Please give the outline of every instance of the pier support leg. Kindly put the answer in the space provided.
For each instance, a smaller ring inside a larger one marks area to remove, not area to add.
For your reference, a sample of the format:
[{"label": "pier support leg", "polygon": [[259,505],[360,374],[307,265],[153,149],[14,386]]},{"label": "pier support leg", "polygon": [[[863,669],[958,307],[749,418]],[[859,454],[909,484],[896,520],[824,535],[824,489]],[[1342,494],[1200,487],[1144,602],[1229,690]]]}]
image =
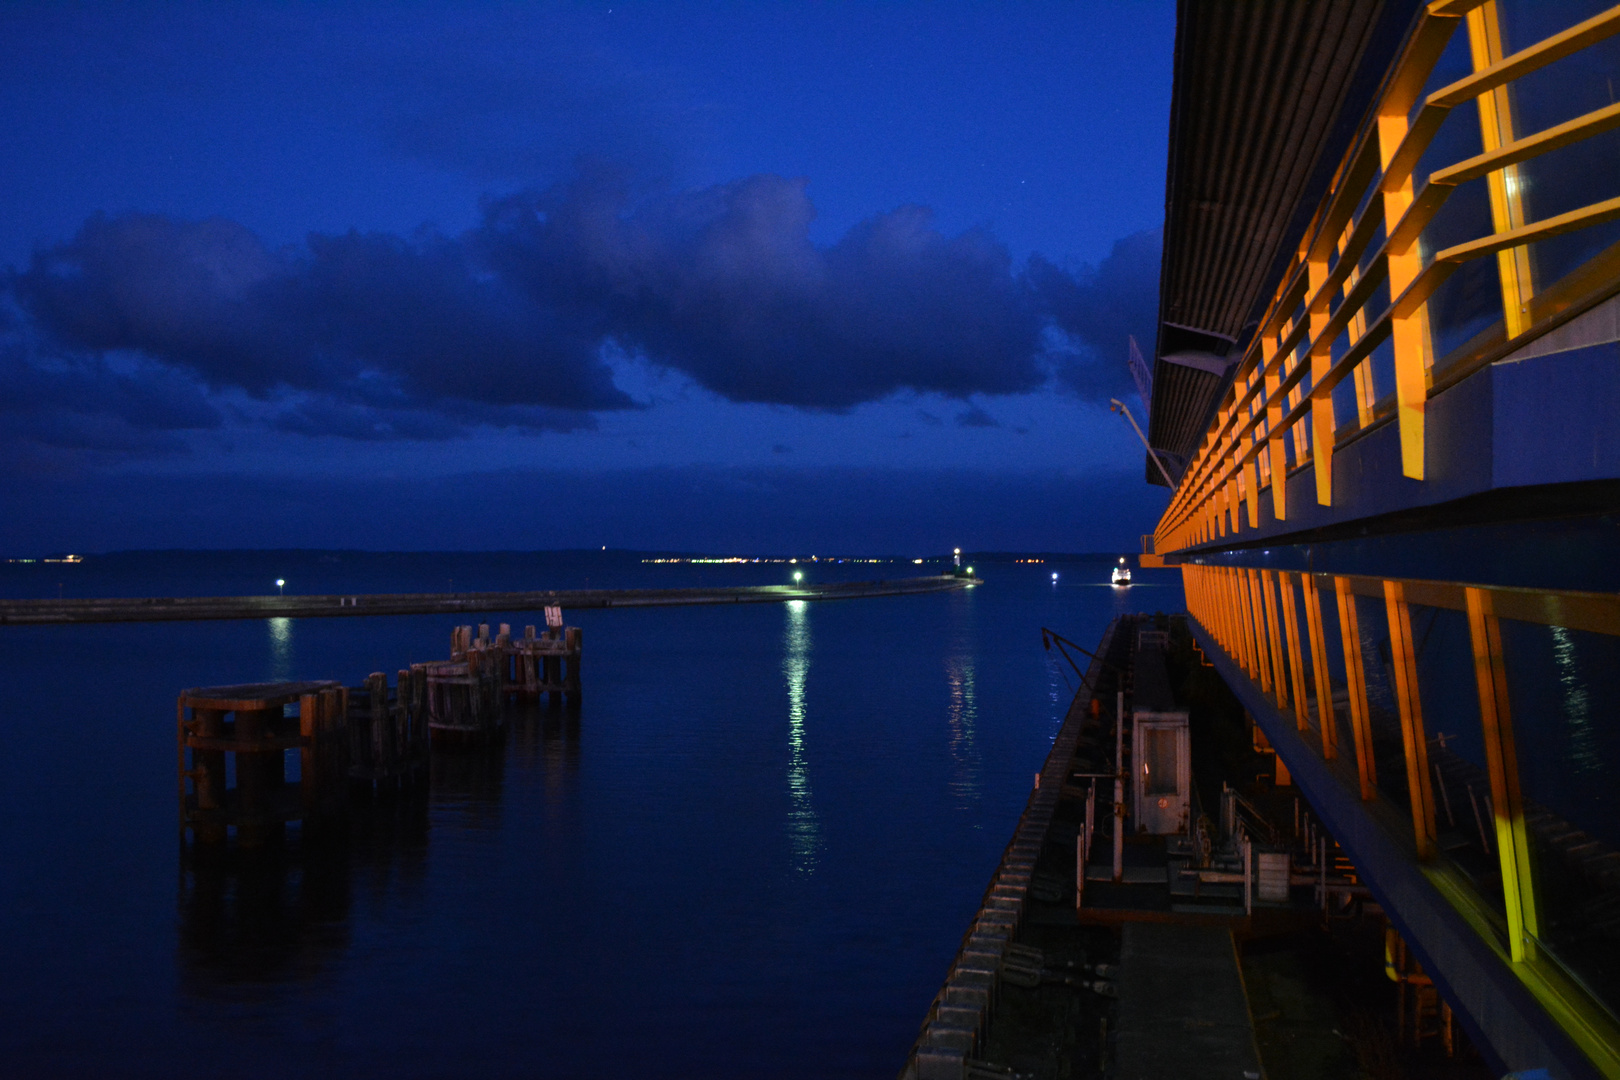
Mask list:
[{"label": "pier support leg", "polygon": [[[226,783],[226,765],[225,752],[221,750],[194,750],[192,754],[193,784],[198,811],[222,811],[225,805]],[[192,712],[194,729],[197,735],[210,738],[222,738],[224,733],[224,713],[218,710],[195,708]],[[198,822],[194,828],[194,838],[199,844],[212,845],[223,844],[227,837],[227,826],[221,822]]]}]

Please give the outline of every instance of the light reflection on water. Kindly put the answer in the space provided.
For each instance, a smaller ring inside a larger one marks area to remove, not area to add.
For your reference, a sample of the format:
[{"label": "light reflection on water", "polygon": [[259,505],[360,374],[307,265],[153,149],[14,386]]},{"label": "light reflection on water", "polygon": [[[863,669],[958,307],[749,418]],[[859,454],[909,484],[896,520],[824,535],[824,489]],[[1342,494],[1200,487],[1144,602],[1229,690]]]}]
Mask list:
[{"label": "light reflection on water", "polygon": [[1590,717],[1590,698],[1587,686],[1579,676],[1574,639],[1565,627],[1553,626],[1551,630],[1554,646],[1554,657],[1558,670],[1559,689],[1563,704],[1563,714],[1569,735],[1570,760],[1576,772],[1586,773],[1601,771],[1602,762]]},{"label": "light reflection on water", "polygon": [[267,619],[271,649],[271,682],[291,681],[292,653],[292,635],[293,619],[278,617]]},{"label": "light reflection on water", "polygon": [[814,871],[820,846],[820,825],[813,805],[805,755],[806,687],[811,640],[806,601],[793,600],[786,603],[786,623],[783,669],[789,700],[789,743],[788,786],[792,807],[788,817],[795,870],[807,874]]},{"label": "light reflection on water", "polygon": [[948,785],[955,809],[969,810],[975,806],[980,796],[980,754],[976,743],[977,707],[975,688],[975,668],[972,650],[969,646],[946,659],[948,694],[947,720],[952,771]]}]

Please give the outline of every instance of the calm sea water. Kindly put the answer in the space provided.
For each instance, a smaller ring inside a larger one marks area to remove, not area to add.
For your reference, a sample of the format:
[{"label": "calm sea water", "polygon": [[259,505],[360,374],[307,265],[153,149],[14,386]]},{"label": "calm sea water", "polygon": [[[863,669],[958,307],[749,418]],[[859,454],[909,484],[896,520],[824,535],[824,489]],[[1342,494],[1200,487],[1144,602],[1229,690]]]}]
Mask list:
[{"label": "calm sea water", "polygon": [[[183,871],[176,841],[174,697],[183,686],[289,678],[361,678],[447,653],[452,620],[440,616],[0,629],[0,973],[0,1071],[8,1075],[384,1076],[894,1076],[1010,833],[1076,684],[1073,672],[1039,643],[1043,624],[1090,646],[1116,612],[1183,608],[1177,573],[1144,571],[1129,592],[1103,586],[1107,563],[982,564],[983,585],[965,593],[852,601],[570,613],[585,634],[585,705],[577,718],[522,716],[500,751],[434,755],[432,791],[421,810],[385,806],[356,818],[354,840],[341,856],[199,876]],[[751,584],[785,581],[795,567],[651,565],[623,553],[412,555],[250,552],[121,555],[67,565],[0,565],[0,593],[11,596],[263,593],[278,576],[299,592]],[[806,567],[811,578],[857,580],[920,572],[907,563]],[[533,612],[487,619],[535,623]]]}]

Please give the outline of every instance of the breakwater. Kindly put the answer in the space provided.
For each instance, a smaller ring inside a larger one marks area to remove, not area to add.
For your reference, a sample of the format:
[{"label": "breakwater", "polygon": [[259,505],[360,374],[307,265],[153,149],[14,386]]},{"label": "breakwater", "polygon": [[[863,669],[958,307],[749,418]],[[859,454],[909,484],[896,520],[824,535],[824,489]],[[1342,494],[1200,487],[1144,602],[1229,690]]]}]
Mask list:
[{"label": "breakwater", "polygon": [[977,581],[948,575],[930,575],[891,580],[783,585],[662,589],[624,589],[451,593],[203,597],[19,599],[0,600],[0,625],[334,617],[536,611],[553,606],[571,610],[618,607],[626,608],[849,599],[929,593],[970,587]]}]

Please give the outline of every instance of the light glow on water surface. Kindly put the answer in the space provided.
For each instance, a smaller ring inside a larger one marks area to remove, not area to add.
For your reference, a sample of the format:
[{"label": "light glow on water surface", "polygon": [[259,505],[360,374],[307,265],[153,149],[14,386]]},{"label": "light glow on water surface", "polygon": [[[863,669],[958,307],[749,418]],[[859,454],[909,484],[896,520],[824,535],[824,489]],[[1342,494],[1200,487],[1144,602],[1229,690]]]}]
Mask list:
[{"label": "light glow on water surface", "polygon": [[819,824],[812,798],[805,753],[806,681],[810,665],[811,637],[807,601],[793,600],[785,603],[786,623],[783,669],[788,695],[789,744],[788,785],[792,806],[789,819],[794,869],[806,874],[814,872],[821,841]]}]

